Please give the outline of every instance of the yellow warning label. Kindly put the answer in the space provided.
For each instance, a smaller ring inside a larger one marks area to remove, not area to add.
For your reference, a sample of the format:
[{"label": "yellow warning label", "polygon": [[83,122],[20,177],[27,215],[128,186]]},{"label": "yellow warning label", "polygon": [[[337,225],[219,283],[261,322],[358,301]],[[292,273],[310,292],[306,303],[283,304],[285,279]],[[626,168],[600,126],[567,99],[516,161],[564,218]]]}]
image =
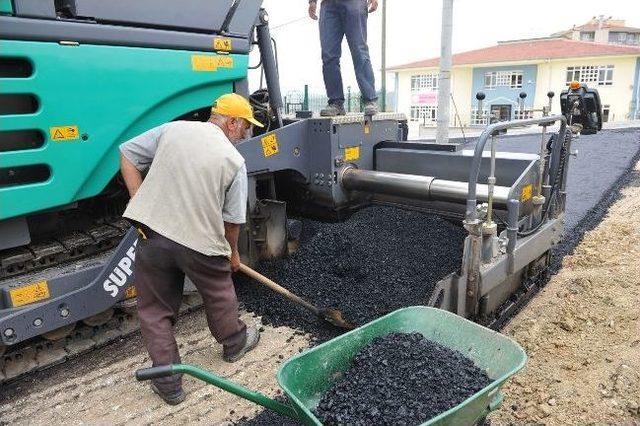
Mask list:
[{"label": "yellow warning label", "polygon": [[261,138],[261,140],[264,156],[268,157],[279,153],[279,148],[276,135],[272,133]]},{"label": "yellow warning label", "polygon": [[523,187],[521,193],[521,202],[523,202],[527,201],[532,198],[533,186],[534,185],[530,184]]},{"label": "yellow warning label", "polygon": [[128,287],[125,291],[125,299],[128,299],[133,298],[137,296],[137,291],[135,286],[130,286],[132,287]]},{"label": "yellow warning label", "polygon": [[74,140],[79,138],[79,133],[78,126],[72,125],[74,126],[64,126],[50,127],[50,136],[53,141],[59,141]]},{"label": "yellow warning label", "polygon": [[216,57],[200,55],[192,55],[191,59],[192,65],[192,69],[195,71],[217,71],[217,64],[215,59]]},{"label": "yellow warning label", "polygon": [[223,68],[233,68],[234,64],[233,58],[229,56],[219,56],[218,59],[218,67]]},{"label": "yellow warning label", "polygon": [[197,55],[191,55],[192,70],[195,71],[213,72],[218,70],[218,68],[233,68],[234,65],[233,58],[229,56],[219,56]]},{"label": "yellow warning label", "polygon": [[370,132],[370,126],[366,124],[364,126],[364,134],[369,134]]},{"label": "yellow warning label", "polygon": [[33,303],[50,298],[49,288],[47,281],[41,281],[20,287],[11,289],[9,291],[11,302],[13,307],[17,307]]},{"label": "yellow warning label", "polygon": [[225,51],[227,52],[232,50],[232,40],[229,38],[214,38],[213,44],[214,48],[214,50],[219,51]]},{"label": "yellow warning label", "polygon": [[344,153],[344,160],[347,161],[354,161],[359,159],[360,155],[360,147],[358,146],[352,146],[354,147],[349,147],[345,148]]}]

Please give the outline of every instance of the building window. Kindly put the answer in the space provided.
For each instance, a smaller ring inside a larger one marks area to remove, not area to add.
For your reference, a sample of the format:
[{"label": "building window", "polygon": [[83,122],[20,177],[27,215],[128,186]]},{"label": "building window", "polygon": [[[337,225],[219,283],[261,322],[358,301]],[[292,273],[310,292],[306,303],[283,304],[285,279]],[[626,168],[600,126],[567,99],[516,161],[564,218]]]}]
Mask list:
[{"label": "building window", "polygon": [[571,81],[578,81],[582,83],[596,83],[600,86],[611,86],[613,83],[613,74],[614,66],[612,65],[600,66],[585,66],[567,67],[567,77],[566,82],[567,86]]},{"label": "building window", "polygon": [[471,110],[471,125],[485,125],[489,124],[489,119],[490,115],[489,110],[485,108],[481,111],[479,111],[477,105]]},{"label": "building window", "polygon": [[637,45],[639,41],[639,34],[635,33],[619,32],[609,32],[609,43],[618,44]]},{"label": "building window", "polygon": [[580,40],[585,41],[594,41],[595,37],[595,32],[584,32],[584,31],[580,33]]},{"label": "building window", "polygon": [[508,87],[513,89],[522,88],[523,78],[523,73],[520,71],[496,71],[485,73],[484,80],[484,85],[485,89],[494,89],[498,87]]},{"label": "building window", "polygon": [[515,109],[514,113],[514,117],[516,120],[529,119],[534,118],[533,116],[533,112],[532,110],[525,107],[523,110]]},{"label": "building window", "polygon": [[411,106],[410,120],[416,122],[420,122],[423,124],[431,124],[436,122],[437,114],[437,106],[421,105],[415,106]]},{"label": "building window", "polygon": [[438,73],[427,73],[429,74],[411,75],[411,92],[420,92],[437,90],[438,86]]}]

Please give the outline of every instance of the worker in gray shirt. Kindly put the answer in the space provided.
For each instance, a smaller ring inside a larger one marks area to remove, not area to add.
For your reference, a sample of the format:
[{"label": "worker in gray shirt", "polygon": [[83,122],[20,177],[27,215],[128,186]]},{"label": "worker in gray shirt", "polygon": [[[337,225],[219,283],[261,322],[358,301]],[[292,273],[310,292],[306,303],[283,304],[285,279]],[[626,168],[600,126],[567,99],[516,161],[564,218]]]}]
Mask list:
[{"label": "worker in gray shirt", "polygon": [[[238,239],[241,225],[245,222],[247,199],[247,179],[245,161],[233,145],[246,137],[252,124],[262,127],[254,118],[252,108],[246,99],[236,94],[228,94],[216,99],[209,122],[175,121],[152,129],[120,145],[121,172],[131,197],[123,216],[133,221],[139,229],[135,263],[135,282],[138,298],[138,310],[143,338],[154,366],[180,363],[180,357],[173,330],[181,302],[185,275],[189,277],[202,297],[210,331],[217,341],[223,345],[223,359],[228,362],[235,362],[259,343],[259,333],[255,325],[247,327],[239,318],[238,303],[231,276],[239,267]],[[178,404],[185,399],[180,375],[153,380],[151,387],[168,404]]]}]

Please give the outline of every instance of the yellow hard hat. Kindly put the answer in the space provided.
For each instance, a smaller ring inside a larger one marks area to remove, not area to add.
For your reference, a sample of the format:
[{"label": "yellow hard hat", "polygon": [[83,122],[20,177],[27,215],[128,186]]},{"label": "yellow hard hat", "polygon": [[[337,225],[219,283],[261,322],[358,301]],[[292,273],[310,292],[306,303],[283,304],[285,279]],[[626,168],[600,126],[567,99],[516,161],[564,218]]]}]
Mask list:
[{"label": "yellow hard hat", "polygon": [[220,96],[214,103],[212,108],[212,112],[225,116],[237,118],[242,118],[259,127],[263,127],[265,126],[253,117],[253,110],[247,99],[235,93],[231,93]]}]

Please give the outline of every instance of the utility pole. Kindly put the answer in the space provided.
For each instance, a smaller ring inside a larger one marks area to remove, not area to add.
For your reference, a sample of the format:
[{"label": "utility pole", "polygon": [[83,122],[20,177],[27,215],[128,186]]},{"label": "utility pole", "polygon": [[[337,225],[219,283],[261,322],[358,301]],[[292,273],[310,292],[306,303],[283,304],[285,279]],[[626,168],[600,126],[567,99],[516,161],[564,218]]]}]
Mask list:
[{"label": "utility pole", "polygon": [[384,112],[386,111],[386,49],[386,0],[381,0],[382,12],[382,19],[381,42],[381,111]]},{"label": "utility pole", "polygon": [[452,39],[453,0],[442,0],[442,7],[441,51],[439,77],[438,103],[437,118],[436,143],[449,143],[450,100],[451,75],[452,63],[451,47]]}]

